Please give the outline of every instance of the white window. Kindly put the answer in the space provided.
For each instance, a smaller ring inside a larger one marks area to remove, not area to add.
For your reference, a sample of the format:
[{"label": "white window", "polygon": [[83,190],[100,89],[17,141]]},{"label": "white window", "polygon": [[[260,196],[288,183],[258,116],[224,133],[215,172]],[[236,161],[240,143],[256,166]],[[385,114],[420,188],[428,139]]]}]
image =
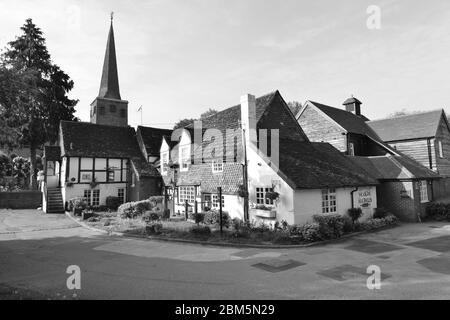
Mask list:
[{"label": "white window", "polygon": [[349,143],[349,152],[348,152],[350,156],[355,156],[355,154],[354,143]]},{"label": "white window", "polygon": [[47,161],[47,176],[54,176],[55,174],[55,161]]},{"label": "white window", "polygon": [[100,202],[100,190],[84,190],[84,198],[88,205],[97,206],[99,206]]},{"label": "white window", "polygon": [[212,163],[212,169],[213,173],[218,173],[223,172],[223,161],[218,160],[214,160]]},{"label": "white window", "polygon": [[84,198],[88,205],[91,205],[91,190],[84,190]]},{"label": "white window", "polygon": [[95,206],[99,206],[100,202],[100,190],[93,190],[92,193],[92,205]]},{"label": "white window", "polygon": [[439,140],[438,143],[439,152],[439,156],[440,158],[444,158],[443,148],[442,141]]},{"label": "white window", "polygon": [[260,187],[262,188],[256,188],[256,203],[259,205],[273,205],[273,200],[270,199],[266,197],[266,194],[269,192],[273,192],[273,188],[266,188]]},{"label": "white window", "polygon": [[188,203],[194,203],[195,201],[195,187],[193,186],[180,186],[179,189],[179,203],[185,203],[187,199]]},{"label": "white window", "polygon": [[429,202],[428,193],[427,181],[423,180],[424,181],[420,181],[419,184],[420,195],[421,203],[424,203]]},{"label": "white window", "polygon": [[325,189],[323,190],[322,191],[322,213],[336,213],[337,211],[336,190],[334,189]]},{"label": "white window", "polygon": [[188,169],[189,161],[190,157],[189,152],[189,146],[185,147],[182,147],[180,153],[181,171],[187,171]]},{"label": "white window", "polygon": [[118,198],[120,199],[121,203],[124,203],[125,201],[125,190],[124,188],[120,188],[119,190],[118,188]]},{"label": "white window", "polygon": [[161,174],[163,175],[167,175],[168,171],[169,158],[169,154],[166,152],[161,155]]},{"label": "white window", "polygon": [[[212,197],[212,207],[215,208],[219,208],[220,205],[219,200],[219,195],[217,194],[213,194]],[[225,206],[224,197],[222,194],[221,200],[222,204],[222,209]]]}]

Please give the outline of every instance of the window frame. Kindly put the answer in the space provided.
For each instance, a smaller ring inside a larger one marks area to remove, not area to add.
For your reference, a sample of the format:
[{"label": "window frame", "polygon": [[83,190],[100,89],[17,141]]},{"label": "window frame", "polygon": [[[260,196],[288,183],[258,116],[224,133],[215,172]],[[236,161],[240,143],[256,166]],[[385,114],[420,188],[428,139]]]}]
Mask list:
[{"label": "window frame", "polygon": [[428,193],[428,185],[427,180],[420,180],[418,183],[419,188],[419,192],[420,198],[421,203],[426,203],[430,202],[430,201]]},{"label": "window frame", "polygon": [[118,197],[123,205],[124,202],[125,204],[125,188],[118,188],[118,192],[117,193]]},{"label": "window frame", "polygon": [[349,142],[349,148],[348,152],[349,156],[355,156],[355,144],[353,142]]},{"label": "window frame", "polygon": [[223,160],[213,160],[211,166],[212,164],[212,172],[215,173],[222,173],[224,169],[224,165]]},{"label": "window frame", "polygon": [[337,196],[336,189],[334,188],[331,188],[327,189],[322,189],[321,192],[322,210],[322,214],[333,214],[337,213]]},{"label": "window frame", "polygon": [[438,153],[440,158],[444,158],[443,145],[441,140],[438,140]]},{"label": "window frame", "polygon": [[163,175],[167,175],[169,170],[168,166],[169,162],[169,152],[165,152],[161,153],[161,159],[160,163],[161,169],[161,174]]},{"label": "window frame", "polygon": [[[211,194],[211,207],[215,209],[219,209],[220,208],[219,203],[219,198],[218,200],[219,195],[217,194]],[[224,196],[223,194],[221,198],[222,208],[226,207],[225,206],[225,201]]]},{"label": "window frame", "polygon": [[[178,203],[180,204],[184,204],[187,199],[188,201],[188,203],[191,204],[195,203],[196,197],[196,187],[194,186],[180,186],[179,185],[177,195],[178,193]],[[192,194],[191,192],[192,190]]]},{"label": "window frame", "polygon": [[274,200],[267,198],[266,195],[269,192],[274,192],[274,188],[270,187],[265,186],[267,187],[257,187],[255,188],[256,192],[256,204],[259,205],[274,206]]},{"label": "window frame", "polygon": [[[180,161],[180,171],[187,171],[189,170],[190,154],[190,146],[182,146],[184,147],[180,147],[180,153],[179,157]],[[182,154],[185,152],[187,154]]]},{"label": "window frame", "polygon": [[110,103],[109,108],[110,113],[117,113],[117,106],[113,104],[111,104]]},{"label": "window frame", "polygon": [[93,190],[92,191],[92,197],[91,195],[92,202],[92,206],[99,206],[100,204],[100,189],[95,189]]}]

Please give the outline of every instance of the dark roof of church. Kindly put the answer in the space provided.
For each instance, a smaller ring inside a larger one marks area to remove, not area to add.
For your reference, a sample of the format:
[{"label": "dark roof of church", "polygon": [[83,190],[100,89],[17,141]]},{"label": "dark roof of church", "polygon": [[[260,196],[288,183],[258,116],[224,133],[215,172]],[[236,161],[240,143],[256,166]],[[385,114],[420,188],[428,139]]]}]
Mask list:
[{"label": "dark roof of church", "polygon": [[435,137],[444,111],[442,109],[421,113],[403,116],[395,118],[371,121],[366,123],[386,142],[413,139],[428,138]]},{"label": "dark roof of church", "polygon": [[138,144],[135,130],[131,127],[126,127],[102,125],[83,122],[61,121],[60,125],[63,143],[63,152],[62,156],[75,157],[122,158],[130,159],[135,165],[139,172],[138,173],[143,176],[159,176],[158,171],[152,166],[145,161]]},{"label": "dark roof of church", "polygon": [[364,135],[366,135],[375,140],[381,142],[381,138],[366,124],[367,119],[363,116],[358,116],[348,111],[336,108],[312,101],[308,101],[311,103],[346,130],[348,132]]},{"label": "dark roof of church", "polygon": [[156,128],[150,127],[138,126],[137,134],[141,136],[142,140],[147,151],[148,155],[158,155],[159,157],[163,137],[168,137],[169,142],[173,130],[167,129]]},{"label": "dark roof of church", "polygon": [[103,98],[116,99],[121,100],[119,85],[116,55],[114,35],[113,24],[111,22],[106,49],[104,60],[101,82],[99,94],[98,97]]}]

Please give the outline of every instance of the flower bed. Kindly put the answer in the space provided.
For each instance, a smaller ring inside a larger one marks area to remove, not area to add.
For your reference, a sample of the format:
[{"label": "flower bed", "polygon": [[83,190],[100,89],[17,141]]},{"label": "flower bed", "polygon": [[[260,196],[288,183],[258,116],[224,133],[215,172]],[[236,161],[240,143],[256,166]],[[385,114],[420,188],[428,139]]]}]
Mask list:
[{"label": "flower bed", "polygon": [[[277,223],[273,227],[265,223],[244,222],[239,219],[231,220],[225,211],[223,218],[223,232],[220,234],[219,217],[215,211],[204,214],[191,214],[190,221],[183,221],[179,222],[169,221],[150,211],[143,211],[138,215],[133,214],[133,218],[129,218],[120,209],[118,213],[96,213],[90,218],[85,221],[90,226],[110,232],[117,232],[171,239],[191,240],[209,242],[213,242],[268,245],[292,245],[305,244],[335,239],[357,232],[376,230],[388,226],[396,225],[398,221],[396,217],[390,214],[383,215],[375,219],[370,219],[363,222],[354,221],[349,215],[315,215],[312,222],[302,225],[289,225],[285,222]],[[125,206],[127,210],[131,207]]]}]

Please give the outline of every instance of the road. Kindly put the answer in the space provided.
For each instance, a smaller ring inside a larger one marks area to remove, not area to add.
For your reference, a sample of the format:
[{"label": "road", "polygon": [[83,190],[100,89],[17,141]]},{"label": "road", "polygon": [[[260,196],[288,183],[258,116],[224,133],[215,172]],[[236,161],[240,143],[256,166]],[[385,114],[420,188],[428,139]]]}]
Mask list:
[{"label": "road", "polygon": [[[34,210],[0,210],[0,299],[220,299],[450,299],[450,224],[440,223],[406,224],[397,228],[363,235],[332,244],[298,249],[258,249],[213,247],[112,237],[82,228],[66,217],[46,215]],[[366,271],[370,265],[378,266],[382,273],[381,289],[369,290],[366,285],[369,275]],[[66,283],[69,276],[66,272],[68,267],[74,265],[80,268],[81,289],[69,290]]]}]

